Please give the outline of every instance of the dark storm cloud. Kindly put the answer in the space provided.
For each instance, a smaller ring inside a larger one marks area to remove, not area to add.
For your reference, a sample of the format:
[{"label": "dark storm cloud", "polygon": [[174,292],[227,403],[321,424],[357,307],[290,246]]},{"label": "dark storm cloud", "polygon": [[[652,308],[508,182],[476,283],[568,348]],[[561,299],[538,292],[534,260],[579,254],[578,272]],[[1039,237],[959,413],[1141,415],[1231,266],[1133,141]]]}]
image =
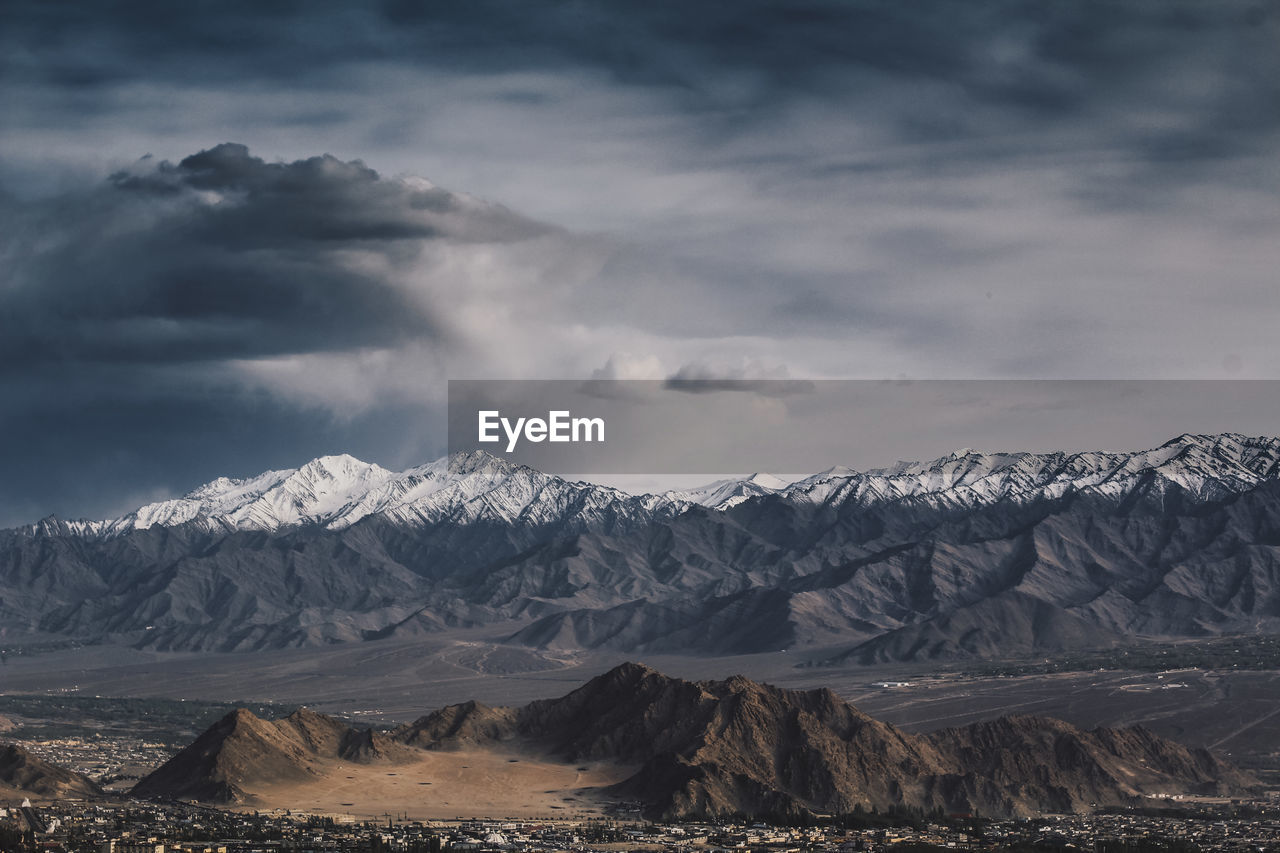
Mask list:
[{"label": "dark storm cloud", "polygon": [[393,271],[416,261],[433,245],[516,241],[550,230],[495,206],[464,199],[429,185],[382,179],[371,168],[325,156],[289,163],[266,163],[237,144],[223,144],[171,164],[145,162],[93,189],[6,213],[7,284],[0,292],[0,370],[21,371],[56,361],[168,363],[343,350],[410,339],[447,340],[450,329],[430,301],[448,294],[417,293]]},{"label": "dark storm cloud", "polygon": [[[586,3],[515,4],[486,0],[470,3],[260,3],[235,0],[221,4],[12,2],[0,14],[0,97],[12,122],[25,125],[34,140],[11,149],[23,161],[49,156],[40,143],[69,124],[126,134],[125,119],[155,135],[173,135],[206,121],[299,134],[350,135],[362,127],[361,145],[397,149],[396,161],[431,155],[423,143],[483,107],[494,117],[483,138],[470,140],[477,156],[510,158],[515,165],[582,158],[555,134],[603,135],[601,148],[631,144],[640,157],[661,156],[667,169],[738,168],[752,181],[825,195],[849,192],[860,176],[912,177],[1063,166],[1073,171],[1070,194],[1079,204],[1106,209],[1170,204],[1168,191],[1212,178],[1248,186],[1259,169],[1237,162],[1267,155],[1280,125],[1280,7],[1265,0],[986,0],[979,2],[873,0]],[[654,96],[646,108],[677,121],[671,137],[651,144],[591,99],[601,91]],[[526,211],[534,200],[574,190],[549,185],[514,199]],[[10,164],[0,179],[19,186],[39,178]],[[487,91],[451,90],[450,83],[497,80]],[[524,117],[540,109],[549,127],[504,117],[503,109]],[[370,110],[385,98],[392,108]]]},{"label": "dark storm cloud", "polygon": [[249,474],[282,453],[318,455],[338,447],[385,452],[408,441],[414,460],[442,449],[420,434],[392,438],[393,424],[429,423],[430,406],[418,397],[339,414],[291,399],[286,390],[246,377],[245,365],[308,357],[356,358],[356,373],[325,376],[339,398],[357,384],[361,352],[440,351],[456,345],[447,306],[465,300],[468,277],[438,272],[438,256],[482,252],[556,232],[498,206],[463,197],[414,179],[385,179],[360,163],[319,156],[288,163],[269,163],[228,142],[171,163],[146,159],[94,186],[37,202],[4,201],[0,249],[5,268],[0,292],[0,428],[6,440],[0,458],[0,524],[29,519],[31,508],[71,507],[74,514],[120,510],[121,493],[150,499],[179,483],[189,486],[223,468]]},{"label": "dark storm cloud", "polygon": [[[584,376],[603,363],[616,375],[658,379],[709,364],[717,377],[762,378],[762,365],[788,364],[793,376],[1277,376],[1273,326],[1280,199],[1280,7],[1268,0],[879,0],[549,3],[127,2],[7,2],[0,5],[0,378],[7,449],[0,456],[0,512],[19,519],[48,511],[98,514],[121,489],[182,491],[204,478],[296,464],[318,451],[348,450],[392,466],[421,462],[431,447],[424,387],[445,377]],[[526,216],[418,181],[385,177],[405,172],[503,202]],[[79,487],[71,455],[104,485]]]},{"label": "dark storm cloud", "polygon": [[[762,108],[783,106],[797,94],[859,105],[896,82],[942,85],[951,98],[907,98],[878,105],[899,139],[922,142],[991,135],[993,114],[970,107],[996,106],[1008,125],[1093,115],[1100,104],[1118,104],[1133,110],[1181,111],[1185,123],[1123,129],[1128,142],[1157,161],[1219,157],[1241,145],[1237,133],[1275,128],[1280,66],[1274,48],[1280,28],[1280,9],[1264,0],[1166,1],[1004,0],[960,4],[944,0],[908,3],[880,0],[780,3],[769,0],[699,4],[679,2],[539,4],[538,9],[494,0],[467,3],[388,2],[379,4],[230,2],[214,4],[130,3],[80,4],[29,2],[6,3],[2,73],[11,79],[48,86],[72,97],[110,84],[168,76],[205,86],[231,85],[243,79],[334,89],[347,69],[360,64],[434,68],[456,73],[585,68],[605,73],[622,85],[665,87],[689,109],[715,110],[727,132],[739,122],[758,121]],[[504,97],[536,101],[542,94],[514,88]],[[317,107],[315,120],[339,116]]]}]

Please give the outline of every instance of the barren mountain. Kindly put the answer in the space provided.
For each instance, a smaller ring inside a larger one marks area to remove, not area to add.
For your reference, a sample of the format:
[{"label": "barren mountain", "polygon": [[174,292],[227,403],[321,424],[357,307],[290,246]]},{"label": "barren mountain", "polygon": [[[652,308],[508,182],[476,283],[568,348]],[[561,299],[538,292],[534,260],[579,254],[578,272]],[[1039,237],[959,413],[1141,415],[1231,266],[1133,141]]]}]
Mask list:
[{"label": "barren mountain", "polygon": [[[623,664],[559,699],[538,701],[516,709],[491,708],[472,702],[445,708],[389,733],[358,733],[333,720],[309,713],[270,724],[242,710],[230,715],[138,785],[134,795],[192,797],[223,802],[244,802],[281,781],[350,778],[352,762],[369,761],[368,753],[351,753],[346,745],[356,740],[374,744],[376,756],[424,786],[437,782],[442,763],[424,764],[413,755],[458,753],[474,764],[485,752],[529,756],[567,768],[609,767],[618,781],[604,792],[615,798],[642,801],[653,815],[676,816],[854,811],[857,806],[884,808],[893,804],[1000,815],[1082,811],[1096,805],[1125,804],[1154,793],[1228,794],[1250,785],[1253,780],[1202,750],[1191,750],[1140,729],[1082,731],[1060,721],[1041,717],[1014,717],[916,736],[870,718],[828,690],[787,691],[740,678],[698,683],[670,678],[639,664]],[[423,801],[444,794],[423,788]]]},{"label": "barren mountain", "polygon": [[58,799],[93,799],[104,798],[105,794],[99,786],[87,777],[45,761],[13,743],[0,747],[0,800],[20,800],[27,797]]},{"label": "barren mountain", "polygon": [[1122,639],[1199,637],[1235,633],[1280,633],[1280,439],[1185,435],[1152,450],[1130,453],[981,454],[970,451],[868,473],[836,469],[789,484],[759,476],[688,491],[638,497],[587,483],[572,483],[480,453],[395,474],[348,457],[324,457],[299,469],[207,484],[179,500],[152,504],[115,521],[66,523],[53,519],[0,533],[0,627],[157,649],[246,650],[414,635],[462,626],[508,625],[509,642],[542,648],[731,654],[843,645],[848,660],[867,661],[1039,652],[1110,644]]},{"label": "barren mountain", "polygon": [[281,720],[267,721],[242,708],[227,714],[167,763],[140,781],[133,791],[134,796],[177,798],[224,802],[243,802],[254,787],[273,782],[297,782],[322,777],[333,760],[356,763],[394,762],[407,756],[406,748],[381,733],[350,728],[336,719],[303,708]]}]

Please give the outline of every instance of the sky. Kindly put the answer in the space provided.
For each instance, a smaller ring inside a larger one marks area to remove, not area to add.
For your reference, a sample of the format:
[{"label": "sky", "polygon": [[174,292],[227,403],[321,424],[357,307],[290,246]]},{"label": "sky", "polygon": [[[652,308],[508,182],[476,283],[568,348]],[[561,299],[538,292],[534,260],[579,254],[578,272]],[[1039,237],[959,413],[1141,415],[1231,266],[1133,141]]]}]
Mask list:
[{"label": "sky", "polygon": [[[340,451],[400,469],[443,454],[446,380],[700,377],[832,379],[1280,379],[1275,331],[1280,301],[1280,6],[1265,0],[973,0],[774,2],[325,3],[321,2],[60,3],[5,0],[0,18],[0,527],[45,517],[108,517],[223,475],[245,476]],[[877,454],[872,428],[834,466]]]}]

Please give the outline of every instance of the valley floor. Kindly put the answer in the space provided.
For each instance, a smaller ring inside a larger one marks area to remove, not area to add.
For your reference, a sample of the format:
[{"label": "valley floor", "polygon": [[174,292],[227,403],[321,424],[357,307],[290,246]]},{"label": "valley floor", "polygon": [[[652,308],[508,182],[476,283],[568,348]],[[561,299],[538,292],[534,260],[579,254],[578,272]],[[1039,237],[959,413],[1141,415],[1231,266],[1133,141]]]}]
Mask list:
[{"label": "valley floor", "polygon": [[309,812],[351,815],[359,819],[377,820],[386,813],[402,815],[411,820],[435,820],[484,816],[529,819],[563,816],[601,816],[613,802],[598,792],[636,772],[634,767],[568,764],[532,752],[504,746],[498,749],[427,752],[410,763],[363,765],[336,761],[323,768],[325,775],[304,784],[278,784],[259,787],[252,806],[261,809],[285,808]]}]

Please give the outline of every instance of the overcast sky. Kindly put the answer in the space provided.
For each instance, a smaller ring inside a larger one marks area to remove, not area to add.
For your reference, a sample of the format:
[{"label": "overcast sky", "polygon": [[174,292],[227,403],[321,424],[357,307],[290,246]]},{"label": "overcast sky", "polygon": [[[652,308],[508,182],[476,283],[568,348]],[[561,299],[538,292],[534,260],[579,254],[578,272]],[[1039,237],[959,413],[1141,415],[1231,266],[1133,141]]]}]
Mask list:
[{"label": "overcast sky", "polygon": [[65,3],[6,0],[0,21],[0,526],[46,516],[104,516],[184,491],[218,475],[243,476],[342,451],[398,469],[438,456],[445,448],[441,411],[447,378],[705,377],[902,378],[1280,378],[1280,286],[1280,6],[1266,0],[986,0],[670,3]]}]

